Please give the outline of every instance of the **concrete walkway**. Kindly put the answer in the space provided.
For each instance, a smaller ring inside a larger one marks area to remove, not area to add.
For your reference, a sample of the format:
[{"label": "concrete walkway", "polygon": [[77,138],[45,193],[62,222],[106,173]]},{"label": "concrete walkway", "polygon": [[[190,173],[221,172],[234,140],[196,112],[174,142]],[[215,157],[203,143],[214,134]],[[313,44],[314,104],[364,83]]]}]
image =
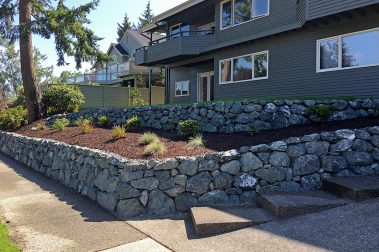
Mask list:
[{"label": "concrete walkway", "polygon": [[166,219],[150,219],[132,220],[123,222],[104,212],[84,199],[61,186],[0,154],[0,218],[8,222],[11,234],[19,244],[23,245],[24,251],[135,251],[141,252],[148,251],[158,252],[173,251],[222,252],[227,251],[357,251],[379,251],[379,199],[356,203],[327,211],[275,222],[207,238],[200,238],[195,235],[192,223],[188,217],[182,217]]}]

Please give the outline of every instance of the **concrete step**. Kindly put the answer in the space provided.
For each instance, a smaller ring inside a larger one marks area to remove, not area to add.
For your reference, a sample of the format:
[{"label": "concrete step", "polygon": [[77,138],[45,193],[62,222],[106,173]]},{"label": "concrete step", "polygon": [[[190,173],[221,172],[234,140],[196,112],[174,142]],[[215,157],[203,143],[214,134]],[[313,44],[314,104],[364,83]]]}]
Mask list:
[{"label": "concrete step", "polygon": [[346,199],[340,198],[331,194],[321,191],[301,191],[299,192],[287,192],[265,193],[259,194],[259,201],[262,206],[268,211],[276,217],[280,219],[284,218],[288,218],[292,217],[326,210],[337,207],[343,206],[348,204],[352,202]]},{"label": "concrete step", "polygon": [[202,236],[207,236],[214,235],[237,230],[260,224],[266,223],[274,220],[274,217],[264,210],[264,209],[251,206],[234,206],[232,207],[199,207],[191,208],[191,215],[195,229],[197,235]]},{"label": "concrete step", "polygon": [[340,177],[338,178],[331,178],[323,180],[323,189],[327,190],[331,192],[340,194],[344,197],[349,198],[355,201],[361,201],[379,197],[379,177]]}]

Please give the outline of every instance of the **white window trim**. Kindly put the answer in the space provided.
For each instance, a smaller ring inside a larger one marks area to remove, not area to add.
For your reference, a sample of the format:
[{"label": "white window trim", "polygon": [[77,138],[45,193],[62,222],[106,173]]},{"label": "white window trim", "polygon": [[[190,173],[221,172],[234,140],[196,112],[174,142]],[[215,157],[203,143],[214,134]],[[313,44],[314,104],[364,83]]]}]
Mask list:
[{"label": "white window trim", "polygon": [[[366,33],[372,31],[379,31],[379,27],[376,28],[370,29],[369,29],[356,32],[348,33],[335,36],[327,38],[317,40],[316,45],[316,58],[316,73],[330,72],[335,71],[347,70],[352,69],[371,67],[375,66],[379,66],[379,63],[373,64],[364,65],[348,67],[342,67],[342,60],[343,62],[342,55],[342,38],[346,36],[357,35],[357,34]],[[338,67],[334,68],[325,69],[321,69],[320,66],[321,61],[320,58],[321,54],[320,53],[320,45],[321,43],[327,41],[332,40],[334,39],[338,39],[339,43],[338,48],[339,52],[338,59]]]},{"label": "white window trim", "polygon": [[[252,81],[264,80],[269,78],[269,50],[264,50],[266,51],[262,51],[250,54],[243,55],[225,59],[219,60],[219,85],[223,85],[230,84],[247,82]],[[247,56],[252,56],[252,79],[235,81],[233,79],[234,71],[233,69],[234,59],[245,57]],[[267,54],[267,76],[263,77],[255,78],[254,75],[255,64],[254,61],[254,56],[259,55],[261,54]],[[222,70],[221,68],[222,62],[227,61],[231,60],[231,80],[227,82],[221,82],[221,78]]]},{"label": "white window trim", "polygon": [[[266,17],[270,15],[271,0],[268,0],[268,10],[267,14],[260,15],[255,17],[253,17],[249,20],[238,24],[234,24],[235,20],[234,15],[234,5],[235,0],[225,0],[220,3],[220,30],[223,30],[231,28],[237,26],[254,21],[261,18]],[[227,2],[231,2],[231,25],[224,27],[222,27],[223,19],[223,4]],[[252,3],[252,9],[253,7],[253,1]],[[253,15],[253,10],[252,13]]]},{"label": "white window trim", "polygon": [[[175,97],[185,97],[190,95],[190,80],[186,80],[184,81],[179,81],[175,82]],[[176,92],[177,88],[177,85],[180,83],[187,83],[188,85],[188,94],[182,95],[184,94],[179,95],[178,96]]]}]

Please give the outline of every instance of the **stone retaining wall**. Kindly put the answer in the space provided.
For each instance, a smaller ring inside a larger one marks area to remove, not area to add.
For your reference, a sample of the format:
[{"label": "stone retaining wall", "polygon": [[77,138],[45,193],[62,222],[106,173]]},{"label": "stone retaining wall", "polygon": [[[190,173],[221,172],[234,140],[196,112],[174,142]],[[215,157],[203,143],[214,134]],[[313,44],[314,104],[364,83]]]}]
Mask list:
[{"label": "stone retaining wall", "polygon": [[[77,113],[65,115],[72,122],[82,117],[89,118],[97,118],[105,114],[113,124],[120,125],[125,124],[126,119],[131,117],[136,114],[142,119],[144,126],[157,129],[172,130],[176,129],[179,121],[189,119],[194,119],[202,122],[204,132],[224,132],[228,133],[250,131],[252,125],[258,130],[284,128],[292,125],[305,124],[316,119],[309,112],[309,107],[318,104],[334,104],[335,110],[330,118],[331,121],[351,119],[359,117],[366,117],[375,114],[379,103],[379,99],[358,99],[353,101],[337,100],[316,101],[312,100],[300,101],[289,100],[285,101],[255,101],[233,102],[218,102],[206,104],[179,105],[177,106],[154,106],[134,107],[123,109],[87,110]],[[59,115],[46,120],[49,125],[57,118],[64,117]]]},{"label": "stone retaining wall", "polygon": [[250,203],[256,201],[256,192],[280,190],[310,190],[320,187],[322,177],[337,176],[373,175],[379,173],[379,126],[365,129],[345,130],[308,135],[300,138],[295,137],[282,141],[234,150],[197,157],[181,157],[155,161],[129,160],[111,153],[66,144],[54,141],[27,137],[11,133],[0,132],[0,151],[41,173],[57,181],[88,197],[109,211],[121,217],[129,217],[146,214],[151,215],[166,215],[171,213],[187,211],[190,207],[200,205]]}]

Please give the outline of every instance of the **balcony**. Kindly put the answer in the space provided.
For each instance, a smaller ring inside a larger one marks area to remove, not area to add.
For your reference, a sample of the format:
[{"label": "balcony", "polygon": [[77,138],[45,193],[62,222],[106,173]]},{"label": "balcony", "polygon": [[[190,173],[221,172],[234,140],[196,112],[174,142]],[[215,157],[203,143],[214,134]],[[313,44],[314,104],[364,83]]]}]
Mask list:
[{"label": "balcony", "polygon": [[177,33],[169,36],[165,38],[153,41],[150,46],[137,49],[135,56],[137,66],[138,65],[143,65],[148,66],[156,64],[163,64],[168,63],[179,60],[185,59],[189,57],[198,55],[206,51],[205,49],[215,43],[215,38],[213,30],[203,30],[201,31],[186,31]]}]

